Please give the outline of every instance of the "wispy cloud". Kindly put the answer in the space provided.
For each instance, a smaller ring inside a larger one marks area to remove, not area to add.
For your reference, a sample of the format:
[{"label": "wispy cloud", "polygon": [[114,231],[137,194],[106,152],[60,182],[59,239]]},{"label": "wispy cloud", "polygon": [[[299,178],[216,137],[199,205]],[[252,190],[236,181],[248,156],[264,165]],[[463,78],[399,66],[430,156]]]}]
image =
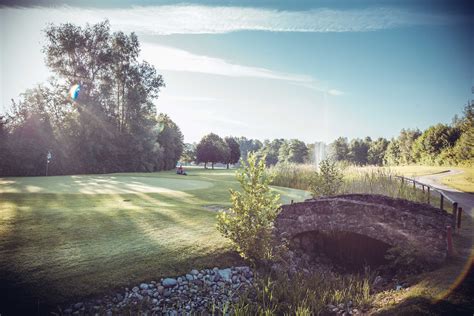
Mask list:
[{"label": "wispy cloud", "polygon": [[393,8],[370,8],[354,10],[315,9],[304,11],[285,11],[261,8],[206,6],[194,5],[166,5],[164,6],[137,6],[130,8],[98,9],[91,9],[71,7],[47,8],[43,7],[23,8],[6,8],[0,9],[8,14],[33,14],[36,19],[47,18],[48,22],[58,22],[65,21],[77,23],[86,22],[94,23],[107,18],[111,21],[112,25],[123,30],[163,35],[178,34],[207,34],[226,33],[238,31],[306,32],[364,32],[418,25],[435,24],[443,24],[455,21],[457,17],[414,12]]},{"label": "wispy cloud", "polygon": [[182,71],[202,73],[234,77],[249,77],[271,79],[282,80],[305,83],[309,83],[314,81],[311,76],[287,73],[270,70],[265,68],[248,66],[232,63],[220,58],[199,55],[183,50],[167,46],[157,45],[159,44],[142,43],[141,57],[157,66],[161,70]]},{"label": "wispy cloud", "polygon": [[[160,70],[200,73],[230,77],[241,77],[279,80],[288,82],[292,84],[322,92],[326,92],[334,96],[343,95],[342,91],[334,89],[328,89],[325,84],[316,79],[311,76],[300,74],[287,73],[271,70],[266,68],[235,64],[220,58],[199,55],[183,50],[171,47],[148,43],[142,45],[141,57],[145,60],[153,64]],[[208,99],[202,100],[198,101],[209,101]],[[196,101],[194,97],[192,101]]]},{"label": "wispy cloud", "polygon": [[330,89],[326,92],[330,95],[335,96],[339,96],[344,94],[344,92],[336,89]]}]

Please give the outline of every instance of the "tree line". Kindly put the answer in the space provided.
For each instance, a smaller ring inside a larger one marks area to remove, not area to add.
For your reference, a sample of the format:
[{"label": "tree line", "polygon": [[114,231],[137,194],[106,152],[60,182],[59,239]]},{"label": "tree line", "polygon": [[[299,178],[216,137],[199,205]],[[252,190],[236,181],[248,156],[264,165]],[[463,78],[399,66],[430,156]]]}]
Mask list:
[{"label": "tree line", "polygon": [[401,165],[416,164],[439,165],[460,165],[465,164],[470,165],[474,164],[474,102],[470,101],[465,107],[461,117],[455,116],[451,124],[436,124],[423,131],[416,129],[402,129],[397,137],[390,140],[379,138],[375,141],[368,137],[364,139],[353,139],[349,142],[346,138],[341,137],[337,139],[330,145],[332,156],[336,161],[344,161],[358,165]]},{"label": "tree line", "polygon": [[[46,82],[24,92],[18,101],[12,101],[11,111],[0,118],[0,176],[25,176],[44,175],[50,152],[49,174],[55,174],[129,172],[154,171],[174,168],[183,150],[183,136],[178,126],[165,114],[158,114],[153,103],[164,84],[163,78],[152,65],[138,59],[140,46],[135,33],[111,32],[109,22],[105,22],[81,27],[71,24],[51,25],[45,31],[46,43],[43,50],[46,64],[55,76]],[[80,89],[77,99],[67,94],[68,90],[77,84]]]},{"label": "tree line", "polygon": [[211,163],[212,167],[216,163],[221,163],[226,164],[228,169],[230,164],[237,164],[241,157],[245,162],[250,153],[256,153],[258,157],[266,156],[265,161],[267,166],[273,165],[286,162],[291,163],[308,163],[311,152],[312,144],[308,145],[301,141],[296,139],[287,140],[283,139],[265,140],[262,142],[256,139],[248,139],[245,137],[227,137],[223,138],[213,133],[203,136],[199,143],[190,144],[186,142],[181,161],[188,163],[203,163],[207,168],[207,163]]},{"label": "tree line", "polygon": [[368,137],[349,140],[344,137],[340,137],[328,145],[320,142],[307,144],[299,139],[277,139],[261,141],[257,139],[249,139],[245,137],[227,137],[223,139],[215,134],[205,135],[198,144],[186,144],[182,158],[183,162],[212,163],[222,162],[228,165],[238,163],[240,156],[245,162],[250,152],[256,153],[258,157],[265,157],[265,165],[270,166],[285,163],[315,163],[316,158],[320,161],[329,157],[336,161],[362,166],[367,165],[399,165],[416,164],[443,165],[474,164],[474,102],[469,102],[465,107],[461,117],[456,116],[451,124],[438,124],[431,126],[424,131],[417,129],[402,129],[399,135],[390,140],[383,138],[372,139]]}]

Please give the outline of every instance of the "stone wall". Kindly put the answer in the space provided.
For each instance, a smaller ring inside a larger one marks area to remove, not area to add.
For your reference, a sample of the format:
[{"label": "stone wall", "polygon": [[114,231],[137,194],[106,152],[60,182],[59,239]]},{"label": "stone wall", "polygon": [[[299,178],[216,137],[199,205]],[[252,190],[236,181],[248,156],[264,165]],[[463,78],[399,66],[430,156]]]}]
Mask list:
[{"label": "stone wall", "polygon": [[283,206],[282,211],[277,218],[276,225],[277,234],[290,240],[299,234],[312,231],[327,232],[349,232],[364,235],[383,242],[389,245],[404,248],[415,248],[425,261],[432,263],[443,262],[447,255],[446,232],[446,226],[452,224],[452,217],[447,213],[430,205],[392,198],[380,195],[350,194],[308,200],[304,202]]}]

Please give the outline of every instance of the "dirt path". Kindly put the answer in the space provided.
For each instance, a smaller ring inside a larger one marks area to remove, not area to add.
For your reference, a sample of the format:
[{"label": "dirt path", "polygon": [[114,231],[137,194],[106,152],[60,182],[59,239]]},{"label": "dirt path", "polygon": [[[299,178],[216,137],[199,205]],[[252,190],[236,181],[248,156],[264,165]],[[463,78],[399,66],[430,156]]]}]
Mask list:
[{"label": "dirt path", "polygon": [[446,172],[437,174],[421,176],[415,177],[415,179],[422,183],[433,186],[442,191],[450,198],[458,202],[459,206],[461,206],[464,210],[472,213],[472,209],[474,208],[474,195],[460,191],[456,189],[447,186],[441,183],[441,179],[444,177],[457,174],[463,173],[465,171],[453,169]]}]

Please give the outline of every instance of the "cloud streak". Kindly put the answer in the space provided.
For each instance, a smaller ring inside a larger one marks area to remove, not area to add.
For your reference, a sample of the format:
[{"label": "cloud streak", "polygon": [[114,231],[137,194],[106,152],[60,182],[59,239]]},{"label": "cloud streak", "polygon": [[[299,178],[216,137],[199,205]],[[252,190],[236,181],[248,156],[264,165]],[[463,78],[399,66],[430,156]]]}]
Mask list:
[{"label": "cloud streak", "polygon": [[343,94],[342,90],[328,89],[323,83],[308,75],[296,74],[275,71],[266,68],[249,66],[232,63],[220,58],[194,54],[188,51],[183,50],[171,47],[148,43],[142,43],[141,58],[155,65],[160,71],[163,70],[183,72],[189,72],[223,76],[236,78],[240,77],[279,80],[288,82],[292,84],[322,92],[326,92],[333,96],[338,96]]},{"label": "cloud streak", "polygon": [[160,35],[183,34],[219,34],[240,31],[302,32],[364,32],[420,25],[427,25],[451,23],[457,19],[447,15],[438,15],[426,13],[419,13],[393,8],[371,8],[355,10],[314,9],[305,11],[282,11],[273,9],[238,7],[207,6],[193,5],[165,5],[163,6],[136,6],[131,8],[93,9],[67,7],[51,8],[40,7],[26,8],[4,8],[0,10],[8,14],[33,14],[36,19],[46,18],[50,22],[54,21],[58,23],[66,21],[76,23],[87,22],[94,23],[107,18],[117,29]]}]

